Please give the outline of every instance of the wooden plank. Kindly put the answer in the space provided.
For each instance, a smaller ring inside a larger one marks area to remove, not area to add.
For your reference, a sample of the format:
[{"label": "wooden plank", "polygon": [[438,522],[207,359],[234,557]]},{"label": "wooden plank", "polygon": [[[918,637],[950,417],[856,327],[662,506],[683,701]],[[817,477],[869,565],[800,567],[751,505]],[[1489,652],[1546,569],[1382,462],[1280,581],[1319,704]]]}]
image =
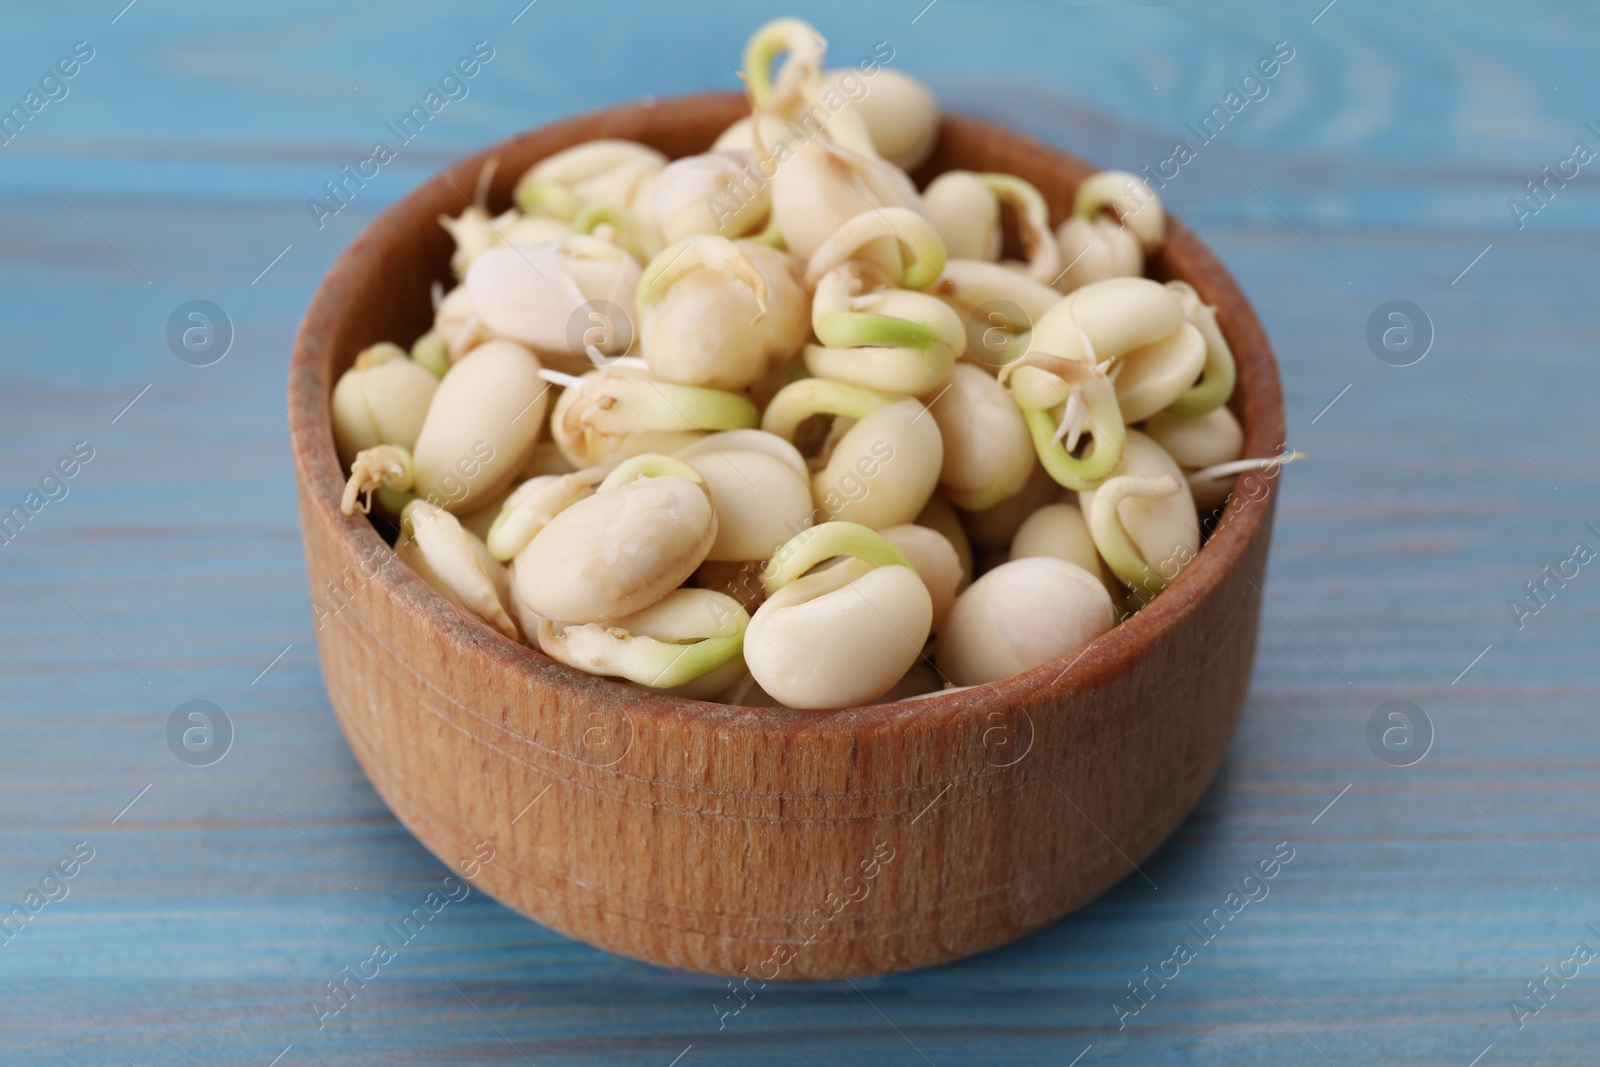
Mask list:
[{"label": "wooden plank", "polygon": [[[1469,1065],[1589,1063],[1600,1006],[1587,968],[1519,1031],[1507,1003],[1600,921],[1595,642],[1600,587],[1587,568],[1519,631],[1507,603],[1599,519],[1592,281],[1600,207],[1587,170],[1519,233],[1504,202],[1599,120],[1593,13],[1558,6],[1333,4],[1215,4],[1205,13],[1135,6],[935,4],[807,6],[842,55],[884,39],[948,101],[1110,164],[1150,164],[1276,40],[1292,41],[1297,58],[1165,194],[1250,291],[1280,354],[1293,442],[1313,455],[1284,478],[1253,694],[1223,776],[1178,836],[1137,875],[1079,914],[1008,948],[947,967],[888,979],[774,988],[717,1030],[723,982],[634,964],[561,938],[475,895],[450,909],[320,1032],[310,1003],[445,874],[391,818],[358,771],[330,716],[314,655],[281,404],[289,340],[316,280],[364,222],[450,158],[530,124],[639,95],[728,86],[743,38],[763,13],[682,0],[600,19],[590,4],[517,4],[210,7],[117,1],[92,10],[18,9],[0,43],[0,100],[12,100],[79,38],[98,55],[0,156],[0,282],[8,332],[0,374],[0,502],[15,502],[76,441],[91,441],[96,459],[0,555],[0,902],[17,901],[80,840],[96,857],[0,954],[0,1062],[266,1065],[322,1062],[642,1064],[696,1063],[1072,1063],[1206,1064],[1323,1062]],[[471,92],[320,232],[303,205],[454,57],[481,37],[498,50]],[[1113,1005],[1280,840],[1297,850],[1281,877],[1119,1032]],[[173,307],[198,297],[222,304],[238,330],[234,350],[215,367],[191,368],[168,354],[162,332]],[[233,751],[209,769],[178,763],[163,737],[173,707],[195,697],[223,705],[238,731]],[[1394,297],[1425,306],[1439,337],[1416,367],[1385,367],[1365,347],[1367,316]],[[1385,767],[1366,747],[1367,719],[1390,699],[1413,700],[1433,718],[1435,747],[1415,768]]]}]

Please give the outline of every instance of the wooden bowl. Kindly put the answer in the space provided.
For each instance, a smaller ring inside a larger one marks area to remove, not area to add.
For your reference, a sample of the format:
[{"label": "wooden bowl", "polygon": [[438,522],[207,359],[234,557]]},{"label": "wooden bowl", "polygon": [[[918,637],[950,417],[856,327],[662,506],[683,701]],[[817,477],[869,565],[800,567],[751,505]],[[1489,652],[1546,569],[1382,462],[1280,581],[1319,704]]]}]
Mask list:
[{"label": "wooden bowl", "polygon": [[[1241,501],[1171,588],[1075,658],[975,689],[908,702],[823,712],[731,707],[649,694],[572,670],[461,615],[396,559],[371,522],[338,513],[342,484],[328,418],[331,386],[361,348],[386,339],[407,344],[431,324],[429,287],[447,278],[451,241],[435,220],[466,208],[485,162],[497,157],[490,209],[507,207],[515,178],[540,158],[597,136],[636,139],[675,157],[702,151],[746,109],[740,96],[718,94],[612,108],[529,132],[452,166],[383,214],[341,256],[315,295],[296,341],[288,384],[294,457],[321,659],[331,701],[352,750],[394,815],[441,860],[507,906],[576,939],[651,963],[743,977],[749,989],[769,979],[853,977],[922,967],[991,949],[1058,920],[1130,875],[1184,820],[1217,772],[1247,697],[1275,499],[1269,491]],[[1272,456],[1285,439],[1279,380],[1266,337],[1237,284],[1186,227],[1174,222],[1153,274],[1189,281],[1219,313],[1239,367],[1232,407],[1246,430],[1245,456]],[[1034,183],[1060,219],[1090,165],[1017,134],[968,119],[947,116],[922,180],[951,167],[1014,173]]]}]

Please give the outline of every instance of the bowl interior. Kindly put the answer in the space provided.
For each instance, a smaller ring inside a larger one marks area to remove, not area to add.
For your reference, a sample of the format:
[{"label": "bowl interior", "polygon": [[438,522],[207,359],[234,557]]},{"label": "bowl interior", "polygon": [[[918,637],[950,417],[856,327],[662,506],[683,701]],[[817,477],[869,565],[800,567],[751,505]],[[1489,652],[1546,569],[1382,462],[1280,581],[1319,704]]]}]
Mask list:
[{"label": "bowl interior", "polygon": [[[730,92],[617,107],[534,130],[452,165],[384,213],[343,254],[320,287],[302,324],[291,366],[289,398],[297,470],[319,519],[335,526],[352,560],[386,550],[373,524],[337,514],[343,480],[333,445],[328,402],[332,385],[362,349],[383,340],[408,345],[432,324],[432,288],[454,284],[448,265],[453,243],[436,219],[459,214],[481,194],[491,215],[511,206],[514,182],[534,162],[564,148],[594,138],[617,137],[641,141],[674,158],[707,150],[720,132],[748,111],[744,98]],[[542,683],[571,686],[639,714],[710,716],[747,728],[795,727],[797,717],[816,728],[884,726],[906,717],[950,716],[984,706],[1011,706],[1025,699],[1090,691],[1148,652],[1203,598],[1215,591],[1269,513],[1264,497],[1232,502],[1193,563],[1160,596],[1079,653],[1070,668],[1058,661],[986,686],[904,702],[822,712],[732,707],[642,692],[565,667],[462,616],[404,567],[383,567],[374,582],[437,617],[442,641],[496,646],[504,668],[536,674]],[[1245,457],[1268,457],[1281,449],[1285,436],[1280,386],[1273,357],[1259,322],[1234,280],[1192,233],[1169,215],[1168,244],[1147,266],[1151,277],[1188,281],[1206,302],[1218,307],[1219,322],[1234,351],[1239,377],[1229,405],[1245,429]],[[1014,173],[1037,186],[1051,207],[1053,225],[1066,216],[1078,183],[1098,168],[1008,130],[957,116],[943,117],[938,148],[914,177],[920,186],[942,171],[959,168]]]}]

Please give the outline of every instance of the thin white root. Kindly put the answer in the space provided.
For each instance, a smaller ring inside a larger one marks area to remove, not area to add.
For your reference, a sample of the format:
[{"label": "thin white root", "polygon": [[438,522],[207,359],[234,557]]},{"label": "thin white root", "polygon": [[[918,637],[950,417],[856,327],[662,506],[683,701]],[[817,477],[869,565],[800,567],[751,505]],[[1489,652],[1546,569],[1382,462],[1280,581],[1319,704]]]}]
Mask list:
[{"label": "thin white root", "polygon": [[567,374],[547,368],[541,368],[538,373],[541,378],[551,384],[571,389],[581,388],[585,383],[585,379],[581,377]]},{"label": "thin white root", "polygon": [[1204,481],[1215,480],[1254,470],[1269,470],[1308,457],[1305,453],[1296,451],[1288,454],[1258,459],[1244,459],[1216,465],[1192,472],[1188,476],[1191,480]]}]

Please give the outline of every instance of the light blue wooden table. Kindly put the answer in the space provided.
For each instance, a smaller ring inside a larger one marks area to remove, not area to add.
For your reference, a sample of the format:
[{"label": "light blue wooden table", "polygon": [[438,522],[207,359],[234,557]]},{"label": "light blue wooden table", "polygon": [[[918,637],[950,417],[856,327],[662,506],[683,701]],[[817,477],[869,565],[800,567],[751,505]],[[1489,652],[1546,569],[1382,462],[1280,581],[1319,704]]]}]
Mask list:
[{"label": "light blue wooden table", "polygon": [[[446,912],[320,1031],[311,1004],[445,873],[381,806],[332,720],[315,657],[282,409],[290,337],[320,275],[373,215],[457,154],[561,115],[639,96],[730,86],[743,36],[778,7],[690,0],[310,4],[300,0],[98,0],[76,5],[9,5],[0,18],[0,104],[10,107],[87,41],[0,148],[0,507],[38,505],[0,549],[0,914],[41,896],[0,947],[0,1064],[614,1064],[1424,1065],[1591,1064],[1600,1061],[1600,962],[1567,962],[1600,923],[1600,563],[1567,564],[1578,541],[1600,551],[1597,255],[1600,251],[1600,161],[1548,192],[1520,227],[1507,201],[1583,141],[1600,151],[1600,15],[1571,3],[1304,1],[1171,5],[827,0],[805,8],[845,57],[889,41],[896,65],[927,78],[950,108],[1004,120],[1108,165],[1152,166],[1280,40],[1295,57],[1167,187],[1166,203],[1216,247],[1255,299],[1281,358],[1293,443],[1313,456],[1285,476],[1254,690],[1226,767],[1191,821],[1143,869],[1091,907],[1009,948],[921,974],[773,989],[718,1031],[723,981],[636,964],[564,939],[475,894]],[[414,142],[320,231],[305,204],[481,39],[495,57]],[[1282,841],[1295,853],[1270,887],[1119,1029],[1116,1005]],[[232,348],[213,366],[187,366],[168,349],[168,317],[189,300],[214,301],[232,322]],[[1368,318],[1389,300],[1414,301],[1432,321],[1432,350],[1411,367],[1380,362],[1367,342]],[[181,763],[167,743],[168,718],[188,700],[214,701],[232,721],[231,751],[209,767]],[[1432,743],[1419,763],[1393,768],[1368,744],[1368,720],[1395,699],[1424,709]],[[1538,614],[1509,606],[1546,581]]]}]

